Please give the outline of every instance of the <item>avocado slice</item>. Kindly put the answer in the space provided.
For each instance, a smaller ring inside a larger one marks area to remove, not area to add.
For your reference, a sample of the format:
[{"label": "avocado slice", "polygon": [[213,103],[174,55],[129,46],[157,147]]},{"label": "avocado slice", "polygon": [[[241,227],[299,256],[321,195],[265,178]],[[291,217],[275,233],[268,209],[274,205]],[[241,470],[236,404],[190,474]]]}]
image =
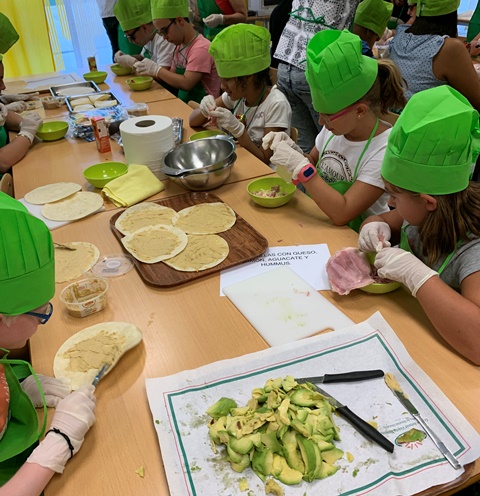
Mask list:
[{"label": "avocado slice", "polygon": [[261,442],[270,450],[275,453],[282,451],[283,445],[278,442],[277,437],[276,431],[272,431],[274,432],[269,432],[261,435]]},{"label": "avocado slice", "polygon": [[218,418],[223,416],[227,416],[232,408],[237,408],[237,403],[233,399],[222,397],[213,405],[207,409],[206,413],[214,418]]},{"label": "avocado slice", "polygon": [[331,465],[344,456],[344,452],[338,448],[335,447],[327,451],[322,452],[322,459],[327,463]]},{"label": "avocado slice", "polygon": [[227,446],[227,452],[230,460],[235,463],[241,463],[243,459],[243,454],[238,453],[231,448],[230,443],[228,443]]},{"label": "avocado slice", "polygon": [[297,440],[305,467],[303,479],[309,482],[313,481],[315,477],[315,473],[317,468],[317,453],[315,449],[316,444],[312,441],[301,436],[297,436]]},{"label": "avocado slice", "polygon": [[297,438],[296,432],[292,430],[288,430],[282,438],[283,446],[283,454],[288,464],[291,468],[301,472],[303,474],[305,471],[305,466],[301,457],[300,453],[298,449]]},{"label": "avocado slice", "polygon": [[[267,448],[261,450],[256,450],[253,456],[252,461],[252,467],[257,474],[261,474],[264,476],[270,475],[272,473],[273,457],[273,452]],[[264,480],[264,478],[261,479]]]},{"label": "avocado slice", "polygon": [[233,460],[230,460],[231,468],[235,471],[240,473],[250,466],[250,459],[248,455],[243,455],[240,462],[233,462]]},{"label": "avocado slice", "polygon": [[226,417],[220,417],[212,424],[210,425],[209,430],[210,439],[216,444],[221,444],[221,442],[218,435],[218,431],[221,430],[225,431],[225,423]]},{"label": "avocado slice", "polygon": [[238,453],[242,454],[246,454],[250,452],[254,445],[253,438],[252,440],[253,435],[248,435],[238,439],[234,437],[230,437],[228,443],[228,447]]},{"label": "avocado slice", "polygon": [[321,467],[319,471],[316,475],[316,479],[323,479],[334,474],[335,474],[339,467],[331,465],[324,461],[321,466]]},{"label": "avocado slice", "polygon": [[273,461],[273,475],[284,484],[291,485],[298,484],[302,481],[303,475],[300,471],[293,469],[289,466],[284,458],[276,454],[275,453]]},{"label": "avocado slice", "polygon": [[310,433],[308,431],[305,427],[303,423],[296,419],[291,420],[291,426],[303,436],[306,438],[310,437]]}]

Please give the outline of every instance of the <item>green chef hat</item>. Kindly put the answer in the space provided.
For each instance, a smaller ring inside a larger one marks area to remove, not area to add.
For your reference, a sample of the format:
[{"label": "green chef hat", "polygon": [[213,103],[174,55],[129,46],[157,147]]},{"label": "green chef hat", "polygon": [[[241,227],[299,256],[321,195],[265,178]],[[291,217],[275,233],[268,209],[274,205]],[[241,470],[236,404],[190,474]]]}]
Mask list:
[{"label": "green chef hat", "polygon": [[457,10],[460,4],[460,0],[418,0],[417,5],[417,16],[436,16],[448,14],[453,12]]},{"label": "green chef hat", "polygon": [[43,305],[53,297],[55,290],[55,278],[54,271],[55,267],[54,250],[51,234],[44,222],[30,214],[22,204],[4,193],[0,193],[0,313],[7,315],[18,315],[35,309]]},{"label": "green chef hat", "polygon": [[0,54],[4,54],[19,40],[19,35],[10,21],[4,14],[0,12]]},{"label": "green chef hat", "polygon": [[149,24],[152,20],[150,0],[118,0],[114,8],[114,13],[123,31],[126,31],[138,28],[143,24]]},{"label": "green chef hat", "polygon": [[436,195],[443,195],[462,191],[468,186],[472,160],[472,134],[478,126],[479,115],[464,96],[451,87],[444,85],[417,93],[410,99],[389,135],[387,148],[383,160],[381,172],[384,179],[396,186],[415,192]]},{"label": "green chef hat", "polygon": [[360,100],[370,89],[376,80],[378,69],[378,62],[374,59],[362,55],[362,45],[359,37],[346,30],[342,31],[334,30],[324,30],[315,34],[308,44],[307,49],[307,61],[306,78],[310,88],[314,107],[317,112],[327,114],[333,114]]},{"label": "green chef hat", "polygon": [[375,32],[381,39],[393,10],[393,4],[383,0],[364,0],[358,5],[353,23]]},{"label": "green chef hat", "polygon": [[188,0],[151,0],[151,15],[152,19],[171,19],[179,17],[187,18],[189,15],[189,4]]},{"label": "green chef hat", "polygon": [[224,29],[215,37],[210,46],[209,51],[215,61],[216,67],[218,74],[221,78],[229,78],[249,75],[257,73],[269,67],[271,62],[270,55],[270,34],[268,30],[263,27],[252,24],[234,24]]}]

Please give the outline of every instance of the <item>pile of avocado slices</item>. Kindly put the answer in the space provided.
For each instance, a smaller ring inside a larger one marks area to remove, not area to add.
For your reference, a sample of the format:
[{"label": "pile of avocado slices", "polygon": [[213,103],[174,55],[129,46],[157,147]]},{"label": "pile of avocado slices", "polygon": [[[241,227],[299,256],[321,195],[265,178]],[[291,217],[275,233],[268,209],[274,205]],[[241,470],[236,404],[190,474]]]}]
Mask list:
[{"label": "pile of avocado slices", "polygon": [[269,379],[263,388],[254,389],[246,407],[239,407],[233,399],[222,397],[205,412],[212,417],[209,423],[209,434],[213,449],[217,453],[217,446],[225,445],[227,458],[235,472],[242,472],[249,467],[265,482],[267,476],[272,476],[285,484],[291,485],[298,484],[303,480],[310,482],[333,475],[339,468],[333,464],[344,455],[343,451],[334,446],[333,441],[339,440],[338,429],[332,418],[332,407],[324,397],[310,383],[298,384],[293,377]]}]

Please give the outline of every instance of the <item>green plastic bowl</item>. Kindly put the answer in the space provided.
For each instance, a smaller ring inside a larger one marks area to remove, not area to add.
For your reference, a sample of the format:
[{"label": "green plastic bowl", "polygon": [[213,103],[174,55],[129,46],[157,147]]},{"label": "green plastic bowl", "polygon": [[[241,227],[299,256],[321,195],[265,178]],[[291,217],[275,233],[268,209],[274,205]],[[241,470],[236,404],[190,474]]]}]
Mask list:
[{"label": "green plastic bowl", "polygon": [[[360,288],[362,291],[373,294],[382,294],[391,292],[395,290],[401,286],[401,283],[396,281],[385,283],[372,283],[364,287]],[[377,253],[372,252],[366,254],[368,262],[373,265]]]},{"label": "green plastic bowl", "polygon": [[110,181],[127,173],[129,167],[125,164],[120,162],[103,162],[91,166],[84,170],[83,174],[89,183],[98,188],[102,188]]},{"label": "green plastic bowl", "polygon": [[83,74],[83,78],[88,81],[92,81],[96,83],[103,83],[106,79],[108,74],[104,71],[94,71]]},{"label": "green plastic bowl", "polygon": [[134,77],[126,80],[127,83],[130,88],[135,91],[141,91],[149,89],[153,82],[153,78],[151,77],[146,76],[143,76],[139,77]]},{"label": "green plastic bowl", "polygon": [[115,65],[111,65],[110,68],[114,74],[118,76],[122,76],[130,74],[132,71],[133,70],[129,67],[124,67],[119,64],[113,64]]},{"label": "green plastic bowl", "polygon": [[53,141],[58,140],[64,137],[68,130],[69,126],[67,122],[61,121],[52,121],[43,123],[37,130],[37,136],[44,141]]},{"label": "green plastic bowl", "polygon": [[189,141],[194,141],[200,139],[212,137],[220,135],[224,135],[228,134],[220,130],[206,130],[199,132],[195,133],[190,136]]},{"label": "green plastic bowl", "polygon": [[[254,180],[247,185],[247,191],[254,202],[263,207],[270,208],[274,208],[282,206],[289,202],[292,198],[296,190],[296,186],[291,183],[288,183],[280,177],[265,177]],[[253,193],[260,190],[270,190],[272,186],[280,186],[280,191],[285,192],[286,196],[271,198],[258,196]]]}]

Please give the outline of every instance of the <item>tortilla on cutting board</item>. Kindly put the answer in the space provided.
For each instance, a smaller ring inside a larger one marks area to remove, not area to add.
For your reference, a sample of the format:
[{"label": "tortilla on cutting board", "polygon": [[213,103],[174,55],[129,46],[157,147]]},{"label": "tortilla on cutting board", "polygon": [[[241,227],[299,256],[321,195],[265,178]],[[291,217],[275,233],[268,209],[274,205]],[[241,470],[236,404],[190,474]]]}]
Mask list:
[{"label": "tortilla on cutting board", "polygon": [[29,203],[39,205],[59,201],[81,190],[81,185],[71,182],[60,182],[39,187],[25,194],[24,200]]},{"label": "tortilla on cutting board", "polygon": [[73,280],[78,278],[93,267],[98,260],[100,255],[99,249],[93,244],[86,242],[71,242],[63,244],[76,250],[71,250],[59,247],[55,247],[55,283],[61,283]]},{"label": "tortilla on cutting board", "polygon": [[204,203],[195,205],[184,209],[178,212],[178,217],[174,225],[188,234],[215,234],[229,230],[236,223],[236,216],[234,211],[224,203],[219,202],[213,203]]},{"label": "tortilla on cutting board", "polygon": [[80,219],[89,215],[99,210],[103,205],[103,198],[98,193],[80,191],[68,197],[53,203],[45,204],[42,208],[41,212],[44,217],[50,220],[59,221],[71,221]]},{"label": "tortilla on cutting board", "polygon": [[187,245],[184,250],[177,255],[163,262],[177,271],[192,272],[196,272],[208,269],[216,266],[225,260],[229,252],[229,246],[226,240],[217,235],[189,235]]},{"label": "tortilla on cutting board", "polygon": [[146,226],[122,238],[121,241],[127,251],[139,261],[150,264],[155,263],[171,258],[179,253],[186,247],[188,239],[186,234],[176,227],[165,225],[156,225],[154,226]]},{"label": "tortilla on cutting board", "polygon": [[104,322],[84,329],[75,334],[65,341],[56,353],[53,366],[55,377],[66,381],[67,385],[74,390],[92,383],[96,375],[105,364],[109,365],[104,375],[108,374],[126,352],[140,343],[143,337],[142,332],[133,324],[122,322]]},{"label": "tortilla on cutting board", "polygon": [[161,224],[172,226],[178,215],[176,211],[170,208],[150,202],[144,202],[128,208],[119,216],[115,223],[115,228],[125,235],[131,234],[141,228],[149,226]]}]

